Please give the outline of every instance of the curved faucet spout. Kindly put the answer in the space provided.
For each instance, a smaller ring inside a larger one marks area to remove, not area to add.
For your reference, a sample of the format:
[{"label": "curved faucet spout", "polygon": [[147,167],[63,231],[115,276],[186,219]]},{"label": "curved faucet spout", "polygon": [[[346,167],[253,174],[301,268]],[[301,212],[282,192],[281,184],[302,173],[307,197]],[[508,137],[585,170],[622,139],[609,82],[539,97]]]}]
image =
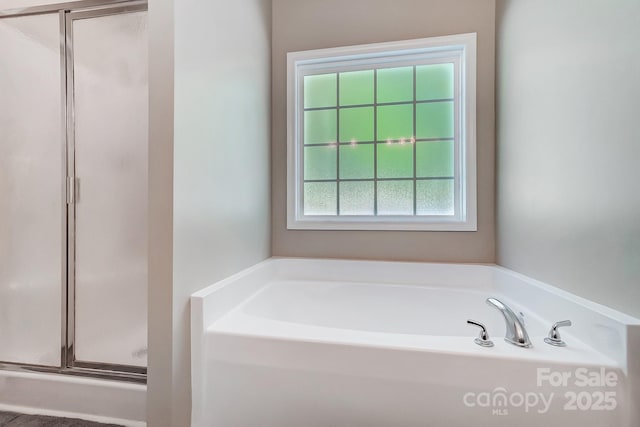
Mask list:
[{"label": "curved faucet spout", "polygon": [[532,347],[531,342],[524,326],[516,314],[506,305],[499,300],[494,298],[487,298],[486,302],[500,311],[504,317],[506,325],[506,330],[505,341],[516,346],[528,348]]}]

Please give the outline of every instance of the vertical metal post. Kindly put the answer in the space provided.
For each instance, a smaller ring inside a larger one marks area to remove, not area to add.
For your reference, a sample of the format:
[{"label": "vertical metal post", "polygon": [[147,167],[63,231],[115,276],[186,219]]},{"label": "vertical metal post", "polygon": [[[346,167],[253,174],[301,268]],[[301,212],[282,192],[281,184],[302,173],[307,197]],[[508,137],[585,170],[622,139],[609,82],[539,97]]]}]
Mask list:
[{"label": "vertical metal post", "polygon": [[67,127],[67,96],[66,57],[66,12],[62,10],[58,12],[59,16],[60,30],[60,67],[61,89],[61,104],[62,160],[62,169],[64,173],[62,184],[63,188],[62,192],[63,196],[62,207],[63,211],[61,228],[62,254],[61,279],[61,348],[60,367],[63,368],[67,366],[67,327],[68,297],[67,293],[68,265],[68,244],[67,246],[68,226],[67,222],[68,212],[69,192],[67,174],[68,160]]},{"label": "vertical metal post", "polygon": [[[66,237],[67,247],[67,263],[66,300],[66,331],[65,368],[73,367],[75,359],[74,352],[75,330],[75,198],[75,185],[68,185],[67,222],[67,233]],[[66,10],[64,19],[65,33],[65,69],[66,81],[65,85],[66,91],[65,97],[66,121],[66,135],[67,163],[66,174],[68,182],[75,183],[75,131],[74,108],[74,74],[73,51],[73,30],[71,14]]]}]

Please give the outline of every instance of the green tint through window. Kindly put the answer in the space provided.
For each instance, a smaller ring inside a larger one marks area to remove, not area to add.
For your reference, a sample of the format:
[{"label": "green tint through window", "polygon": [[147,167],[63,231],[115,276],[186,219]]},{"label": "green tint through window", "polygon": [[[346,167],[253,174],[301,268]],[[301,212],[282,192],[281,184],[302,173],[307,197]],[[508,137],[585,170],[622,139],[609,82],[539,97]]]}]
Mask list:
[{"label": "green tint through window", "polygon": [[394,141],[403,138],[410,140],[413,135],[413,104],[403,104],[399,105],[381,106],[377,107],[377,141],[384,141],[391,140]]},{"label": "green tint through window", "polygon": [[304,152],[304,175],[305,180],[336,179],[337,147],[333,146],[315,146],[311,147],[305,147]]},{"label": "green tint through window", "polygon": [[327,110],[319,110],[305,111],[304,116],[304,143],[307,144],[330,143],[337,141],[337,115],[336,110],[332,109]]},{"label": "green tint through window", "polygon": [[339,114],[340,125],[339,134],[341,142],[352,142],[373,141],[374,137],[374,107],[360,107],[356,108],[341,108]]},{"label": "green tint through window", "polygon": [[379,69],[377,72],[377,103],[382,103],[406,101],[413,101],[414,97],[413,88],[413,67],[401,67],[399,68],[393,68]]},{"label": "green tint through window", "polygon": [[374,179],[374,144],[340,145],[340,179]]},{"label": "green tint through window", "polygon": [[337,104],[337,75],[334,73],[330,74],[326,74],[306,76],[304,78],[304,108],[335,107]]},{"label": "green tint through window", "polygon": [[413,145],[409,143],[402,144],[398,143],[378,143],[377,166],[378,178],[408,178],[413,176]]},{"label": "green tint through window", "polygon": [[419,66],[416,67],[416,98],[418,101],[423,100],[446,99],[454,98],[454,70],[453,63],[443,63],[441,64],[434,64]]},{"label": "green tint through window", "polygon": [[369,104],[373,104],[374,100],[374,70],[363,70],[365,71],[344,72],[339,74],[340,91],[339,89],[340,101],[340,105],[343,106]]},{"label": "green tint through window", "polygon": [[453,177],[454,173],[454,145],[453,141],[430,141],[428,142],[418,142],[416,148],[416,177]]},{"label": "green tint through window", "polygon": [[433,102],[429,103],[423,103],[417,104],[416,111],[416,138],[452,138],[454,135],[454,117],[453,102]]}]

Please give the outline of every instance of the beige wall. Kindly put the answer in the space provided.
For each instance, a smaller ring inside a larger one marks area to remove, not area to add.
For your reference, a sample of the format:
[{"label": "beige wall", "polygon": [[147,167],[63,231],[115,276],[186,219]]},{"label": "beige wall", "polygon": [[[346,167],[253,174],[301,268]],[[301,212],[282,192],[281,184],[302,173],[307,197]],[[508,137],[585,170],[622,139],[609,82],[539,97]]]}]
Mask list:
[{"label": "beige wall", "polygon": [[498,4],[498,152],[498,262],[507,267],[636,316],[640,316],[640,157],[640,42],[640,2],[633,0],[600,1],[596,0],[501,0]]},{"label": "beige wall", "polygon": [[174,0],[150,0],[148,6],[149,56],[149,138],[148,183],[149,187],[148,250],[148,345],[147,422],[148,427],[169,425],[172,413],[173,355],[173,265],[173,167],[174,132]]},{"label": "beige wall", "polygon": [[[269,164],[270,52],[271,9],[269,0],[179,0],[151,0],[152,39],[157,36],[171,51],[171,15],[170,6],[154,15],[154,8],[173,2],[175,42],[173,71],[164,59],[170,54],[152,48],[151,67],[156,67],[152,84],[152,133],[151,146],[159,141],[155,158],[152,148],[150,165],[156,187],[151,186],[151,206],[161,209],[149,211],[158,227],[151,226],[150,245],[159,244],[152,250],[151,268],[157,269],[151,274],[148,423],[150,427],[190,425],[191,396],[190,381],[189,297],[191,293],[270,256]],[[173,151],[168,153],[167,135],[158,130],[171,131],[170,116],[171,94],[174,94]],[[154,95],[165,94],[162,105],[153,105]],[[174,197],[170,207],[166,203],[172,188]],[[161,34],[161,23],[167,25],[165,34]],[[167,217],[172,210],[172,222]]]},{"label": "beige wall", "polygon": [[[272,255],[434,261],[494,262],[494,39],[495,5],[493,0],[273,0],[272,70]],[[311,231],[286,229],[286,52],[358,44],[419,38],[477,31],[478,37],[477,131],[478,199],[478,232]]]}]

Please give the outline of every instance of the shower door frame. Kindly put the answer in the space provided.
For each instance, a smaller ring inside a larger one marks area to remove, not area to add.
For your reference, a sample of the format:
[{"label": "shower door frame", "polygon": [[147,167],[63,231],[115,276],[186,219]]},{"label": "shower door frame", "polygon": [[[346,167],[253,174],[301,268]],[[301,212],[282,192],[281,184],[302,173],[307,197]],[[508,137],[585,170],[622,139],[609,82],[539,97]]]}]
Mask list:
[{"label": "shower door frame", "polygon": [[0,19],[43,14],[58,14],[60,25],[61,116],[61,121],[63,152],[62,169],[64,177],[62,196],[63,220],[61,225],[62,249],[61,284],[62,301],[61,308],[61,350],[59,367],[0,361],[0,369],[4,370],[55,373],[82,376],[87,376],[140,383],[146,383],[147,373],[146,367],[94,362],[77,361],[75,356],[75,205],[77,190],[75,172],[75,130],[74,97],[73,42],[73,21],[77,20],[144,11],[148,9],[147,0],[81,0],[75,1],[16,9],[0,10]]}]

